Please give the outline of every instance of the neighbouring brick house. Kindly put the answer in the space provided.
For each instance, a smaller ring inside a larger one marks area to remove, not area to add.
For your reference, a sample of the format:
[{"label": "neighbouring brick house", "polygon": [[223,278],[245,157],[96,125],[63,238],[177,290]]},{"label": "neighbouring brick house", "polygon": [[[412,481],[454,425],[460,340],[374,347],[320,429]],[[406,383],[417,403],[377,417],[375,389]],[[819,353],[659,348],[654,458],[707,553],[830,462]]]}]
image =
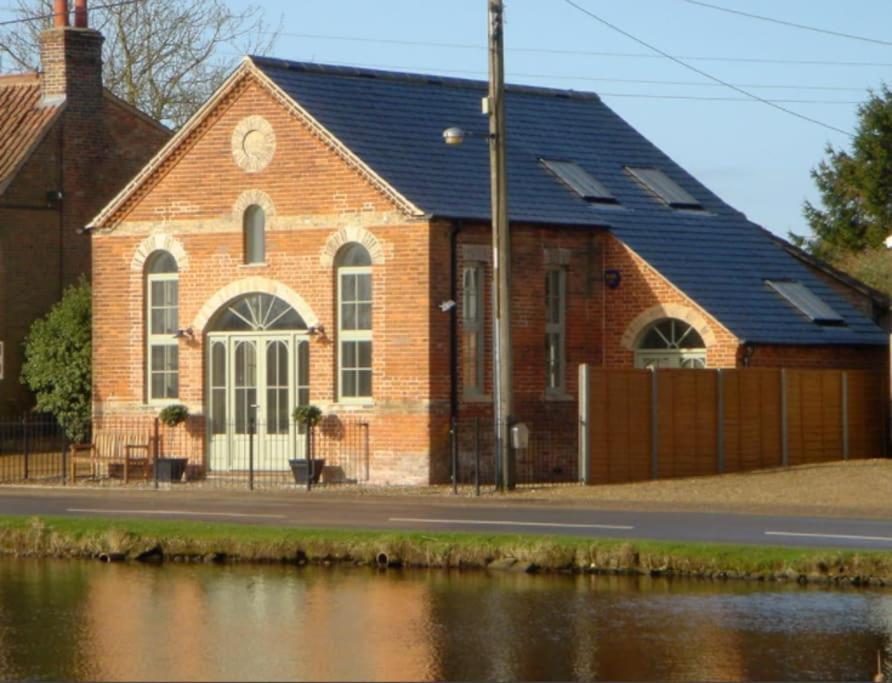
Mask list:
[{"label": "neighbouring brick house", "polygon": [[19,413],[30,406],[32,399],[21,383],[22,342],[31,324],[60,299],[63,289],[90,271],[90,237],[83,232],[87,223],[159,149],[169,137],[169,131],[102,88],[102,34],[86,27],[86,3],[80,0],[76,26],[68,26],[67,8],[57,16],[56,26],[41,35],[41,72],[0,77],[0,345],[0,415]]},{"label": "neighbouring brick house", "polygon": [[[488,145],[471,137],[461,148],[446,147],[440,134],[450,125],[481,132],[487,127],[479,112],[484,83],[248,58],[204,107],[93,222],[95,413],[99,416],[153,416],[161,406],[181,401],[200,417],[203,466],[212,470],[236,466],[251,411],[257,406],[258,450],[271,438],[297,438],[286,417],[295,404],[313,402],[332,415],[362,415],[369,423],[372,481],[419,484],[447,479],[450,416],[486,415],[491,399]],[[521,419],[575,420],[578,365],[707,367],[766,366],[876,368],[887,363],[887,336],[865,312],[870,295],[790,254],[781,243],[711,193],[591,94],[512,86],[507,94],[516,410]]]}]

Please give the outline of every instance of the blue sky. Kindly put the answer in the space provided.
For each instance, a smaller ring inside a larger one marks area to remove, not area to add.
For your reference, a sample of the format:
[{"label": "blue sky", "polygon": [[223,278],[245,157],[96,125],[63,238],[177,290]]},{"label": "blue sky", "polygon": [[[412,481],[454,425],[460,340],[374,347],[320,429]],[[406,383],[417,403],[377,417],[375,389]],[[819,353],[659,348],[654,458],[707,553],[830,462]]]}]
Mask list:
[{"label": "blue sky", "polygon": [[[741,97],[665,59],[548,53],[543,51],[646,53],[645,49],[585,16],[559,0],[507,0],[507,73],[509,81],[595,91],[616,111],[731,204],[776,233],[806,232],[801,210],[803,199],[816,197],[808,171],[821,160],[825,144],[846,145],[848,137],[791,117],[760,103],[659,99],[652,96]],[[846,131],[854,129],[857,103],[892,74],[892,47],[812,33],[725,14],[677,0],[577,0],[583,6],[670,53],[682,56],[881,63],[889,66],[839,66],[691,60],[691,64],[736,84],[794,86],[798,89],[749,88],[762,97],[799,100],[830,100],[844,104],[791,103],[784,105]],[[486,40],[486,0],[267,0],[261,3],[272,15],[284,17],[284,32],[274,53],[289,59],[444,73],[485,79],[486,54],[482,49],[433,47],[432,43],[483,45]],[[712,0],[716,5],[884,40],[892,23],[892,4],[885,0]],[[708,85],[650,84],[615,82],[606,79],[658,80]],[[337,36],[417,43],[412,45],[333,39]],[[249,5],[252,0],[231,0],[235,6]],[[616,95],[646,95],[641,98]]]}]

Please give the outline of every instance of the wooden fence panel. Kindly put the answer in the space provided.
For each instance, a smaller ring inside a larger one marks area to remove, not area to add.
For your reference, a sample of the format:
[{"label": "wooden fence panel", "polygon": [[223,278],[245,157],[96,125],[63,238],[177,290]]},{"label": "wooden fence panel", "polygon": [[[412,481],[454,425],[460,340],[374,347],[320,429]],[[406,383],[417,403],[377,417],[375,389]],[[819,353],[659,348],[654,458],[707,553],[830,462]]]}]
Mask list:
[{"label": "wooden fence panel", "polygon": [[853,459],[877,458],[885,456],[885,435],[886,431],[885,398],[886,384],[882,375],[878,373],[863,371],[848,371],[847,375],[848,393],[848,411],[849,457]]},{"label": "wooden fence panel", "polygon": [[[650,480],[655,439],[659,479],[713,474],[718,471],[720,430],[726,473],[782,466],[784,441],[791,466],[842,460],[848,447],[849,458],[883,457],[886,451],[888,387],[884,374],[869,371],[793,370],[750,368],[724,370],[720,372],[699,370],[609,370],[589,368],[589,483],[614,483]],[[655,404],[653,392],[654,378],[657,386]],[[718,393],[722,389],[721,412]]]},{"label": "wooden fence panel", "polygon": [[591,409],[589,417],[590,483],[620,483],[650,479],[651,443],[651,372],[638,370],[609,370],[590,368],[589,392]]},{"label": "wooden fence panel", "polygon": [[696,370],[657,370],[658,396],[658,454],[660,478],[688,477],[716,473],[718,460],[717,443],[717,376],[715,372]]},{"label": "wooden fence panel", "polygon": [[842,422],[842,372],[829,370],[786,370],[786,377],[789,466],[817,463],[843,459]]},{"label": "wooden fence panel", "polygon": [[722,371],[724,414],[723,418],[724,432],[725,472],[746,471],[781,466],[782,462],[781,413],[781,372],[775,369],[746,368]]}]

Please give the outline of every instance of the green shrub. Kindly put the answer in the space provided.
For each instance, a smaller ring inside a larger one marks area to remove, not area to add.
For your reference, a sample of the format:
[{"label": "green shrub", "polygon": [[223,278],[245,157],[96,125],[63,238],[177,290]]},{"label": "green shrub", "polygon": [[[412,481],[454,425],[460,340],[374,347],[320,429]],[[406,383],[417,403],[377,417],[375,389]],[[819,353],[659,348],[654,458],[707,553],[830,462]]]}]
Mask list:
[{"label": "green shrub", "polygon": [[186,421],[189,416],[189,412],[186,406],[179,404],[174,404],[166,407],[160,411],[159,418],[161,422],[170,427],[174,427]]},{"label": "green shrub", "polygon": [[311,427],[316,425],[321,420],[322,414],[321,409],[314,405],[305,405],[294,408],[293,418],[298,425]]},{"label": "green shrub", "polygon": [[79,282],[65,290],[62,298],[43,319],[33,322],[25,342],[25,359],[22,372],[22,382],[36,394],[36,410],[54,415],[72,441],[82,441],[87,437],[91,416],[91,355],[92,351],[91,288],[84,277]]}]

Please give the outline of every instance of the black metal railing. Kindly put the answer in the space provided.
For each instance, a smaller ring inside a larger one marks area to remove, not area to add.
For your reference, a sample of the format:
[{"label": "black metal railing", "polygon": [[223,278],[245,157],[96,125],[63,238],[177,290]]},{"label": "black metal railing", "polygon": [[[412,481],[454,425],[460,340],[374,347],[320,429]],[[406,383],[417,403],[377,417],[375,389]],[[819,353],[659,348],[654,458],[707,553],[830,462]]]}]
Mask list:
[{"label": "black metal railing", "polygon": [[[578,452],[578,427],[576,421],[565,419],[523,421],[529,429],[529,441],[526,448],[514,449],[515,479],[518,484],[566,484],[579,482]],[[472,485],[476,487],[491,487],[495,485],[494,436],[492,417],[461,417],[455,422],[453,430],[453,479],[457,485]]]},{"label": "black metal railing", "polygon": [[41,415],[26,415],[19,417],[0,417],[0,484],[31,482],[43,483],[57,481],[61,482],[65,478],[68,443],[64,432],[54,418]]}]

